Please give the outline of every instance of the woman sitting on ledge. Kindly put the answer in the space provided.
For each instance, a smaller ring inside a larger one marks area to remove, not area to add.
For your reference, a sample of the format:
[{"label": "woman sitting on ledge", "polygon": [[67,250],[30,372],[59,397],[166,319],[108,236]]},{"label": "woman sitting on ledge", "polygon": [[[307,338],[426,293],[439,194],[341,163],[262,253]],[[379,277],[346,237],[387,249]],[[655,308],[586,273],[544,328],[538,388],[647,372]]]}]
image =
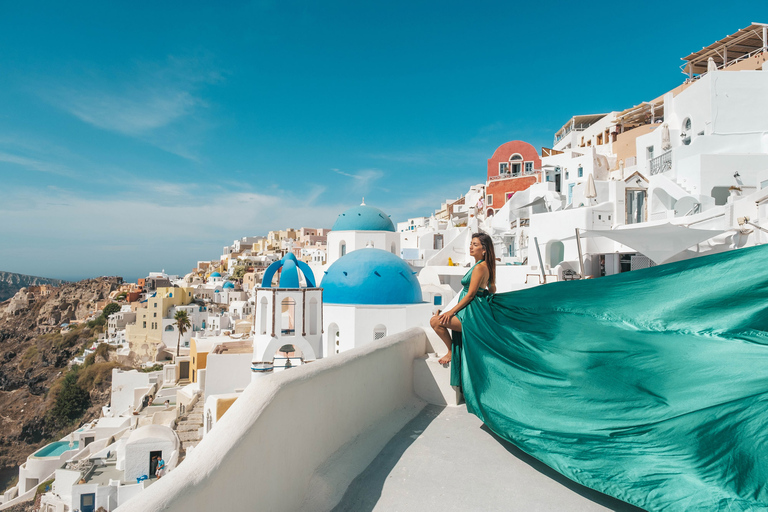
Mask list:
[{"label": "woman sitting on ledge", "polygon": [[[493,243],[491,237],[484,233],[474,233],[472,237],[469,249],[470,256],[475,259],[475,263],[460,281],[463,286],[459,301],[455,307],[444,313],[433,316],[430,321],[430,325],[444,342],[448,349],[448,353],[438,361],[442,364],[451,363],[452,355],[457,349],[452,342],[452,338],[449,329],[455,332],[461,332],[461,325],[468,316],[477,314],[477,308],[487,308],[490,295],[496,292],[495,279],[495,256]],[[491,262],[490,266],[487,262]]]}]

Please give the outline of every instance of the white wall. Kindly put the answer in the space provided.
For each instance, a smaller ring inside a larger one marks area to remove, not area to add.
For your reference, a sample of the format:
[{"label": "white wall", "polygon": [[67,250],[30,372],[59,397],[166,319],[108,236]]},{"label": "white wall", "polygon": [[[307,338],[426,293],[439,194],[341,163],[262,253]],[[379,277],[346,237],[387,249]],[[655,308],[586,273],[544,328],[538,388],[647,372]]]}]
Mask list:
[{"label": "white wall", "polygon": [[[373,247],[384,250],[388,252],[394,252],[390,249],[394,243],[395,249],[394,254],[400,256],[400,233],[396,232],[380,231],[332,231],[328,233],[327,250],[328,255],[327,264],[332,264],[341,257],[340,252],[341,241],[346,244],[346,255],[352,251],[366,247],[372,241]],[[322,272],[315,275],[317,281],[322,281]]]},{"label": "white wall", "polygon": [[385,326],[387,335],[401,332],[413,327],[428,328],[433,306],[430,301],[417,304],[399,305],[359,305],[325,304],[323,309],[324,353],[332,355],[336,353],[336,347],[331,325],[335,323],[339,328],[339,353],[374,342],[374,329],[378,326]]},{"label": "white wall", "polygon": [[210,395],[217,394],[231,393],[238,389],[243,389],[251,382],[251,365],[253,353],[231,354],[217,354],[209,353],[207,357],[206,366],[206,378],[204,402]]},{"label": "white wall", "polygon": [[111,411],[119,415],[127,411],[132,411],[134,406],[134,390],[137,388],[148,388],[150,385],[150,379],[151,373],[138,372],[137,370],[125,371],[117,369],[113,369],[112,373],[111,396]]},{"label": "white wall", "polygon": [[138,442],[125,444],[125,456],[124,477],[125,481],[131,481],[143,475],[149,475],[150,457],[150,452],[155,451],[162,451],[162,456],[165,462],[168,463],[172,454],[177,448],[175,444],[168,440],[160,438],[154,438],[150,439],[143,439]]},{"label": "white wall", "polygon": [[[329,510],[338,503],[349,484],[375,457],[392,436],[418,413],[424,405],[415,395],[413,389],[413,360],[425,353],[426,337],[423,330],[414,329],[341,355],[255,380],[181,465],[118,510],[125,512],[181,511],[186,512],[220,510],[224,501],[228,510],[251,510],[256,502],[260,510],[297,510],[310,507],[317,510]],[[274,442],[280,439],[291,439],[288,443]]]}]

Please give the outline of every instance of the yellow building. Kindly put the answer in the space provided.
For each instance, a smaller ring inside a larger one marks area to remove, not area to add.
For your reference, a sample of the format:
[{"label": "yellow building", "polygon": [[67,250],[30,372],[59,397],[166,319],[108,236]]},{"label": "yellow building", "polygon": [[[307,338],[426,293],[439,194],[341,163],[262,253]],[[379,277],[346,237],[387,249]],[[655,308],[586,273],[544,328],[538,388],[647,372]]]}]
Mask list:
[{"label": "yellow building", "polygon": [[211,338],[205,339],[206,338],[200,339],[192,337],[190,341],[190,358],[191,382],[197,382],[198,375],[198,371],[206,368],[207,358],[208,355],[213,346]]},{"label": "yellow building", "polygon": [[163,346],[163,333],[167,326],[174,323],[169,311],[172,307],[190,304],[194,300],[193,288],[162,287],[157,289],[155,294],[136,310],[136,322],[126,326],[126,338],[129,344],[130,350],[144,362],[157,360],[158,354]]}]

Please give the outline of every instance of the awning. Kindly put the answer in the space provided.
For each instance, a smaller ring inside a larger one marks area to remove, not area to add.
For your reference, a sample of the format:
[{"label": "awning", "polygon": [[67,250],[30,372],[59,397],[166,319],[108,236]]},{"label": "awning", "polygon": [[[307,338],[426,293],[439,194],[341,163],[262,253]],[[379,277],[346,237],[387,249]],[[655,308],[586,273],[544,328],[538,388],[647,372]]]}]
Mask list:
[{"label": "awning", "polygon": [[584,232],[583,237],[605,237],[629,247],[646,256],[656,263],[661,264],[679,253],[696,244],[707,240],[724,232],[724,230],[706,230],[694,229],[666,223],[660,225],[633,227],[611,230],[590,230]]},{"label": "awning", "polygon": [[701,74],[707,72],[707,66],[709,58],[713,59],[718,68],[726,66],[730,63],[765,48],[768,44],[764,39],[765,35],[764,29],[768,25],[763,23],[752,23],[751,25],[681,59],[686,63],[681,68],[685,74]]},{"label": "awning", "polygon": [[664,107],[663,96],[651,102],[645,102],[615,114],[614,122],[625,126],[638,126],[647,124],[657,122],[664,116]]}]

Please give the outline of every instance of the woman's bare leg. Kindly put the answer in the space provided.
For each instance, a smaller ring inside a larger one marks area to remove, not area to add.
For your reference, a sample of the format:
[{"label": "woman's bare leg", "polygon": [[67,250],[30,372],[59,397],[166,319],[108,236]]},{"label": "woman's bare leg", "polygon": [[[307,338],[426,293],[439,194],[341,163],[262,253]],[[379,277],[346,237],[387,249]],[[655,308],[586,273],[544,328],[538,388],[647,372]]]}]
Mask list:
[{"label": "woman's bare leg", "polygon": [[448,325],[441,325],[439,321],[439,315],[434,315],[430,320],[430,325],[436,333],[446,345],[448,350],[446,355],[442,357],[439,361],[440,364],[446,364],[450,362],[452,354],[451,348],[452,342],[451,335],[448,329],[461,332],[461,324],[457,317],[452,317]]}]

